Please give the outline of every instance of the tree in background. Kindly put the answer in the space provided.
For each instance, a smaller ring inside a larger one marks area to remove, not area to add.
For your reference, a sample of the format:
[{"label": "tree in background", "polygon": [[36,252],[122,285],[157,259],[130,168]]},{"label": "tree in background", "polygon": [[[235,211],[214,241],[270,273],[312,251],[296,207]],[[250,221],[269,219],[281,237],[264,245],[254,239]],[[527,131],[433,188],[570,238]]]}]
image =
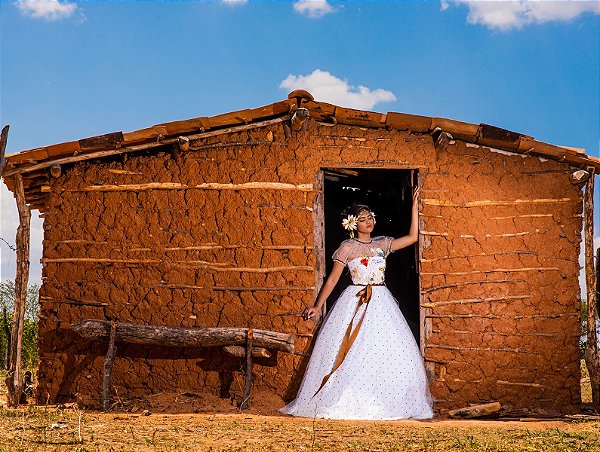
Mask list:
[{"label": "tree in background", "polygon": [[[39,285],[33,284],[28,287],[26,302],[25,319],[23,335],[22,364],[25,369],[37,367],[38,361],[37,343],[39,315]],[[8,351],[10,347],[11,333],[14,308],[14,298],[15,292],[14,281],[10,281],[0,282],[0,369],[8,369],[10,364]]]}]

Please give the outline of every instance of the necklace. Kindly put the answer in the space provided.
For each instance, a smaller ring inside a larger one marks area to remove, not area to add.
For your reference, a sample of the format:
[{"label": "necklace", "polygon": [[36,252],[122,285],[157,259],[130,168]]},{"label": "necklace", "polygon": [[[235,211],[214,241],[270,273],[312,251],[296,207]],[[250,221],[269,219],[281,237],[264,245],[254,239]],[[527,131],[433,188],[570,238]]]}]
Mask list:
[{"label": "necklace", "polygon": [[368,241],[364,241],[360,240],[357,238],[352,238],[355,240],[359,242],[359,243],[368,244],[372,243],[372,238]]}]

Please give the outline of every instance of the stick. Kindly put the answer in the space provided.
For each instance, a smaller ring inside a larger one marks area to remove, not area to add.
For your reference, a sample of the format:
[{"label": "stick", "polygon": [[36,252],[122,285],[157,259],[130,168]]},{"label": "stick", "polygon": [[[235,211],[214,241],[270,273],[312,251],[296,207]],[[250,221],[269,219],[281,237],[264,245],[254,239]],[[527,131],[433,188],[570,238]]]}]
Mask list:
[{"label": "stick", "polygon": [[7,401],[9,407],[17,407],[19,403],[23,386],[21,371],[21,361],[22,343],[29,272],[30,226],[30,209],[26,204],[22,176],[17,174],[14,178],[16,203],[19,214],[19,223],[16,236],[17,260],[13,322],[13,326],[11,334],[10,367],[6,375],[5,381],[7,388]]},{"label": "stick", "polygon": [[115,350],[115,343],[117,326],[114,321],[110,323],[110,330],[109,343],[107,353],[105,359],[104,365],[103,386],[102,396],[103,400],[103,411],[107,411],[110,407],[110,384],[112,369],[113,362]]},{"label": "stick", "polygon": [[459,204],[437,199],[422,199],[423,204],[427,205],[445,207],[455,207],[466,208],[475,207],[494,206],[528,204],[547,204],[561,203],[573,201],[571,198],[560,198],[556,199],[527,199],[505,200],[491,200],[469,201]]},{"label": "stick", "polygon": [[447,305],[475,303],[490,302],[506,300],[518,300],[523,299],[530,298],[530,295],[516,295],[512,296],[498,297],[494,297],[479,299],[465,299],[451,300],[439,302],[421,303],[421,307],[430,308]]},{"label": "stick", "polygon": [[439,290],[447,288],[456,287],[463,285],[477,284],[498,283],[510,283],[523,282],[526,280],[520,279],[504,279],[502,280],[485,280],[469,281],[458,283],[435,286],[428,288],[422,290],[422,293],[428,293]]},{"label": "stick", "polygon": [[246,365],[245,386],[241,402],[239,406],[240,410],[246,409],[248,407],[249,403],[250,394],[253,382],[252,370],[253,366],[253,362],[252,358],[253,352],[253,332],[252,328],[248,328],[247,331],[246,356]]},{"label": "stick", "polygon": [[524,349],[500,348],[493,348],[467,347],[447,346],[443,345],[427,344],[426,347],[429,348],[436,348],[452,350],[465,351],[494,351],[501,352],[518,353],[531,354],[542,355],[542,353],[534,352]]},{"label": "stick", "polygon": [[5,153],[6,148],[9,129],[10,125],[6,125],[2,130],[0,136],[0,175],[1,175],[3,171],[6,164]]},{"label": "stick", "polygon": [[287,183],[273,182],[249,182],[240,184],[206,183],[194,185],[187,185],[179,183],[163,182],[149,182],[140,184],[98,185],[92,185],[81,188],[52,190],[51,186],[42,186],[41,191],[44,193],[52,192],[56,193],[69,192],[106,192],[129,191],[162,190],[188,190],[192,189],[215,190],[241,190],[252,189],[275,190],[295,190],[305,192],[310,192],[314,190],[312,184],[302,184],[296,185]]},{"label": "stick", "polygon": [[466,272],[421,272],[421,275],[436,275],[453,276],[457,276],[475,274],[483,274],[499,272],[507,273],[514,272],[537,271],[559,271],[561,268],[553,267],[530,267],[528,268],[502,269],[496,269],[476,271]]},{"label": "stick", "polygon": [[591,176],[586,183],[586,188],[584,196],[584,211],[585,221],[584,230],[585,252],[585,263],[587,294],[587,342],[584,357],[589,374],[592,391],[592,404],[596,409],[600,408],[600,355],[598,349],[596,329],[596,320],[598,317],[598,312],[596,300],[596,283],[594,267],[594,233],[593,212],[594,208],[593,203],[595,175],[592,168]]}]

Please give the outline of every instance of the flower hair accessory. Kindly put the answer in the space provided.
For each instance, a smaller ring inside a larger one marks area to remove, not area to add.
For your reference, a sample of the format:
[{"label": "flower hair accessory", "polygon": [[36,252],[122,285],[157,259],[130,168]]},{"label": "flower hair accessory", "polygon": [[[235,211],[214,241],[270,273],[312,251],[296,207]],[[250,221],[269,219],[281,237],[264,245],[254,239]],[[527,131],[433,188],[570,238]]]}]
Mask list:
[{"label": "flower hair accessory", "polygon": [[350,237],[354,238],[354,232],[357,228],[357,218],[353,215],[348,215],[342,222],[342,226],[348,231],[350,232]]}]

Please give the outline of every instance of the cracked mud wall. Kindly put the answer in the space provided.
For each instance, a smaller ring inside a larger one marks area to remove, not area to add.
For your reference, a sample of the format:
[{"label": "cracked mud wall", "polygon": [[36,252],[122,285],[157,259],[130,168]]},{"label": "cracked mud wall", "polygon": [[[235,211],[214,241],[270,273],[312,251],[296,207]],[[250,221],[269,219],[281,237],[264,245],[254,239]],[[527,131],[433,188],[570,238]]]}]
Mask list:
[{"label": "cracked mud wall", "polygon": [[[77,163],[51,183],[45,227],[39,349],[40,355],[38,401],[78,399],[85,403],[99,402],[105,344],[82,340],[69,326],[85,318],[185,327],[246,326],[295,334],[298,352],[308,351],[313,325],[300,319],[299,312],[314,301],[317,262],[322,257],[313,237],[319,167],[418,168],[423,178],[421,290],[425,329],[425,358],[432,377],[432,392],[440,410],[493,399],[520,406],[568,407],[578,399],[578,351],[579,313],[578,260],[581,223],[581,190],[569,182],[570,167],[566,164],[492,152],[457,142],[444,151],[435,151],[430,136],[345,126],[323,126],[311,121],[309,129],[286,140],[281,124],[192,142],[195,151],[136,154],[110,161]],[[165,391],[242,392],[241,359],[226,356],[218,349],[161,349],[119,344],[111,381],[119,397],[133,397]],[[286,399],[292,398],[307,360],[304,356],[279,353],[255,365],[255,390],[267,389]],[[174,184],[164,189],[140,189],[159,182]],[[505,202],[499,205],[469,205],[480,200]],[[514,203],[518,199],[546,199],[552,202]]]}]

